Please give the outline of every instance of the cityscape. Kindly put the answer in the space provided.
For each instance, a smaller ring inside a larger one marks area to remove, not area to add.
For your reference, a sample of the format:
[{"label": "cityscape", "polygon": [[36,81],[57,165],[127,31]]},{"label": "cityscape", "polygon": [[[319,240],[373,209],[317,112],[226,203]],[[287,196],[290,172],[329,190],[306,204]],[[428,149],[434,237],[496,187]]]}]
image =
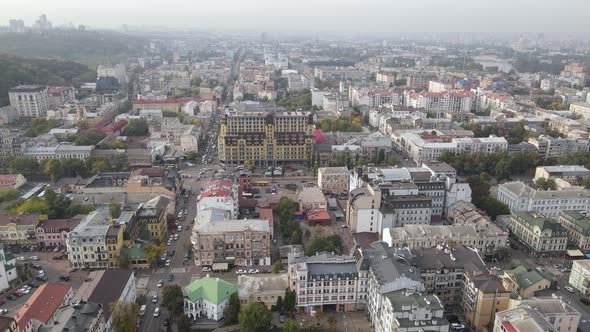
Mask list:
[{"label": "cityscape", "polygon": [[[322,12],[326,20],[313,25],[318,16],[303,17],[289,29],[288,24],[301,10],[286,14],[283,29],[274,28],[276,17],[265,25],[246,3],[229,8],[227,18],[212,10],[211,17],[190,27],[180,12],[177,25],[164,9],[161,21],[150,19],[153,8],[146,4],[145,22],[129,11],[130,21],[118,21],[118,13],[99,26],[94,19],[63,12],[56,18],[38,8],[5,7],[10,18],[0,25],[0,332],[286,331],[465,332],[590,332],[590,42],[581,23],[577,30],[520,32],[462,32],[383,29],[383,21],[365,29],[364,11],[345,28],[334,23],[339,13],[345,21],[349,12]],[[214,18],[233,22],[209,28],[201,27]],[[244,10],[244,17],[233,19],[236,10]],[[563,23],[564,30],[578,23]]]}]

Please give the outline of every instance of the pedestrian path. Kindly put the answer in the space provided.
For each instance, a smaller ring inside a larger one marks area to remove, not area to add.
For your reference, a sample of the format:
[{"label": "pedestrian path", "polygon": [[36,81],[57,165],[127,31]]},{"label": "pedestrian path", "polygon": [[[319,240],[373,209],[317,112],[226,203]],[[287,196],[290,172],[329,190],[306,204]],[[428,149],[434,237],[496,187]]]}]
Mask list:
[{"label": "pedestrian path", "polygon": [[186,272],[185,268],[180,268],[181,267],[177,268],[172,268],[171,271],[173,273],[186,273]]}]

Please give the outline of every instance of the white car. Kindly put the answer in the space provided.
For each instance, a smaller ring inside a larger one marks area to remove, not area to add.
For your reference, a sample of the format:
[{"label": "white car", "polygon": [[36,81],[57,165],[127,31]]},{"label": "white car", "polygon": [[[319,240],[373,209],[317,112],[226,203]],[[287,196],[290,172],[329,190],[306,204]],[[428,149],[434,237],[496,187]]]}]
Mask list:
[{"label": "white car", "polygon": [[39,270],[41,271],[38,271],[38,275],[40,276],[44,276],[45,274],[43,270]]},{"label": "white car", "polygon": [[174,241],[177,241],[179,237],[178,234],[175,234],[174,237]]},{"label": "white car", "polygon": [[211,268],[204,266],[206,267],[202,267],[202,270],[203,272],[207,272],[211,271]]},{"label": "white car", "polygon": [[167,246],[171,246],[172,244],[173,243],[169,240],[167,243]]},{"label": "white car", "polygon": [[568,292],[572,293],[575,293],[575,290],[570,286],[566,286],[564,287]]},{"label": "white car", "polygon": [[8,313],[8,310],[6,309],[0,309],[0,315],[4,315],[4,314]]},{"label": "white car", "polygon": [[158,298],[157,294],[154,294],[153,298],[152,299],[152,303],[156,303],[158,302]]},{"label": "white car", "polygon": [[161,288],[164,284],[164,280],[161,279],[161,281],[160,279],[157,285],[158,288]]},{"label": "white car", "polygon": [[39,259],[39,257],[37,256],[31,256],[30,259],[36,261],[40,260]]},{"label": "white car", "polygon": [[236,274],[243,274],[248,272],[246,270],[238,269],[237,271],[236,269]]},{"label": "white car", "polygon": [[160,313],[160,308],[158,307],[156,307],[153,314],[154,317],[158,317]]},{"label": "white car", "polygon": [[30,290],[23,287],[23,288],[18,289],[18,293],[19,292],[23,294],[27,294],[30,293]]},{"label": "white car", "polygon": [[165,266],[168,267],[169,267],[171,263],[170,259],[167,259],[165,263]]},{"label": "white car", "polygon": [[21,256],[20,256],[16,258],[16,260],[20,261],[24,261],[27,259],[25,257]]}]

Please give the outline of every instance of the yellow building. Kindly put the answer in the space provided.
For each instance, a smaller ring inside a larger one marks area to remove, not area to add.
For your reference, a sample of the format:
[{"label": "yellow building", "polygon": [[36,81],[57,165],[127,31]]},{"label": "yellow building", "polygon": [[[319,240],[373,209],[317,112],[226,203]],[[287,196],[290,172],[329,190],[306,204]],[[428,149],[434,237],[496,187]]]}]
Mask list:
[{"label": "yellow building", "polygon": [[247,161],[255,165],[261,165],[268,166],[279,165],[284,162],[306,162],[310,160],[314,149],[313,131],[315,127],[313,115],[308,112],[238,112],[231,110],[222,117],[220,133],[218,139],[218,151],[220,162],[231,165],[242,164]]},{"label": "yellow building", "polygon": [[140,229],[139,237],[145,240],[150,240],[158,242],[162,242],[167,235],[166,224],[166,208],[170,201],[171,200],[163,196],[159,196],[143,204],[143,205],[137,212],[135,217]]},{"label": "yellow building", "polygon": [[161,110],[164,112],[174,112],[176,113],[181,112],[183,105],[187,102],[182,100],[172,99],[168,99],[164,100],[135,100],[133,103],[133,111],[146,110]]},{"label": "yellow building", "polygon": [[108,264],[110,268],[118,267],[120,259],[119,259],[124,242],[123,235],[124,231],[124,227],[117,225],[113,225],[109,227],[106,236],[106,240],[108,256]]},{"label": "yellow building", "polygon": [[471,276],[467,275],[464,285],[463,300],[463,308],[465,317],[469,325],[477,331],[484,331],[489,326],[493,326],[496,312],[505,310],[508,308],[511,292],[504,287],[501,279],[496,276],[484,274],[486,275]]},{"label": "yellow building", "polygon": [[519,266],[514,269],[504,271],[504,274],[500,276],[506,289],[510,291],[513,296],[519,296],[525,300],[534,296],[535,292],[545,289],[548,289],[551,285],[552,277],[549,273],[540,271],[535,269],[533,270],[529,270],[523,266]]},{"label": "yellow building", "polygon": [[40,217],[42,216],[36,214],[20,215],[16,215],[0,214],[0,242],[7,244],[36,244],[35,230],[41,219],[46,220],[46,216]]}]

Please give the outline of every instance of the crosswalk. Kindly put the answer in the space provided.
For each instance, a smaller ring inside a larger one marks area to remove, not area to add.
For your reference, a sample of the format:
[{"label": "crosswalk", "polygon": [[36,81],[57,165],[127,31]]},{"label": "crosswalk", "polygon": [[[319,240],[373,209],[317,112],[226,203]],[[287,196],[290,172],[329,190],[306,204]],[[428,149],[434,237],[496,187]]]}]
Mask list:
[{"label": "crosswalk", "polygon": [[[186,268],[180,267],[175,267],[177,268],[172,268],[171,267],[170,272],[174,274],[185,273],[187,272]],[[157,274],[161,274],[166,273],[166,269],[164,268],[159,268],[156,272]]]},{"label": "crosswalk", "polygon": [[153,290],[149,292],[147,296],[148,299],[150,299],[155,295],[157,295],[157,290]]}]

